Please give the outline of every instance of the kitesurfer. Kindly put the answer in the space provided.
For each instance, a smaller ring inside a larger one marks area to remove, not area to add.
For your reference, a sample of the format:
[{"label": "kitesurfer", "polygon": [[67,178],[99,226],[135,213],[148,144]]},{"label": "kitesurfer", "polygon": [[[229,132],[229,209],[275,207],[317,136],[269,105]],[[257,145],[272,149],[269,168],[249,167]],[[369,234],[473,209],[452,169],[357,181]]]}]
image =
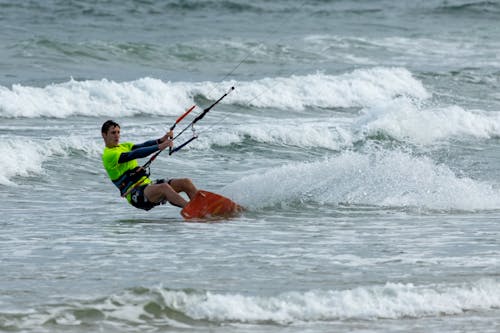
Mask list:
[{"label": "kitesurfer", "polygon": [[120,125],[112,120],[107,120],[102,126],[101,131],[105,146],[102,156],[103,165],[113,183],[117,186],[120,191],[121,196],[126,198],[130,204],[139,209],[149,210],[158,205],[166,202],[179,207],[183,207],[189,202],[178,193],[182,192],[186,193],[191,200],[198,190],[189,178],[182,178],[166,180],[160,179],[153,182],[149,177],[148,171],[138,165],[137,159],[145,157],[155,152],[163,150],[168,147],[173,147],[173,134],[172,129],[160,138],[155,140],[150,140],[140,144],[135,144],[131,142],[120,143]]}]

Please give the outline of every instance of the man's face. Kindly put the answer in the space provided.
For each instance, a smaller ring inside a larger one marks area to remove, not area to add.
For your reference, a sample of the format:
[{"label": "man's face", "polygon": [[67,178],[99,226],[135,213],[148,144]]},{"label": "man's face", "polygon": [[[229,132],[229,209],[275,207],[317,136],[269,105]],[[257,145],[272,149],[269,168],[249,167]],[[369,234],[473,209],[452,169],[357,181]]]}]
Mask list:
[{"label": "man's face", "polygon": [[107,132],[102,134],[104,140],[107,147],[114,147],[118,145],[119,144],[120,136],[120,127],[116,126],[114,127],[110,127]]}]

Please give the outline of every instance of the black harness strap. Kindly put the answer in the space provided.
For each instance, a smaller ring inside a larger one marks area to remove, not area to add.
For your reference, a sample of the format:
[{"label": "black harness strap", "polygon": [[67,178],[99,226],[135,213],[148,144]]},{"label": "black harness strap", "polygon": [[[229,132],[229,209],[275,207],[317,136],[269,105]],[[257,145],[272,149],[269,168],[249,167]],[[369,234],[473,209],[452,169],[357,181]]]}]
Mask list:
[{"label": "black harness strap", "polygon": [[128,170],[121,175],[118,179],[111,181],[116,185],[119,190],[121,195],[125,196],[129,189],[131,187],[145,176],[149,176],[149,172],[142,167],[137,167],[133,169]]}]

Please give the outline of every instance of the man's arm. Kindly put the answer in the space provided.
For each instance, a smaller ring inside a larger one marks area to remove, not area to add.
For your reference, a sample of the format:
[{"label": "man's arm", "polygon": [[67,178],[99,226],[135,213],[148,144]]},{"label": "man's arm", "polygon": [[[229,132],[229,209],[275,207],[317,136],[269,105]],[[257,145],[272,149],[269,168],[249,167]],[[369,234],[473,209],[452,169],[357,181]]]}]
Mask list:
[{"label": "man's arm", "polygon": [[130,152],[121,153],[119,158],[118,163],[124,163],[136,159],[145,157],[159,150],[163,150],[167,147],[173,147],[173,142],[171,138],[174,132],[170,131],[162,137],[156,140],[149,140],[140,144],[133,146]]},{"label": "man's arm", "polygon": [[173,131],[169,131],[162,137],[158,139],[154,140],[149,140],[144,142],[140,144],[134,144],[134,147],[133,145],[132,150],[138,149],[141,148],[148,147],[156,145],[159,145],[167,140],[172,138],[173,136]]},{"label": "man's arm", "polygon": [[[121,153],[119,159],[118,158],[118,163],[124,163],[135,159],[142,158],[143,158],[159,150],[160,149],[159,144],[155,143],[152,145],[147,146],[140,148],[135,148],[137,147],[135,144],[132,151],[128,152]],[[152,140],[150,141],[156,142],[156,140]]]},{"label": "man's arm", "polygon": [[136,150],[137,149],[148,147],[152,146],[157,145],[161,142],[160,139],[155,139],[157,140],[149,140],[144,142],[140,144],[134,144],[133,148],[132,146],[132,151]]}]

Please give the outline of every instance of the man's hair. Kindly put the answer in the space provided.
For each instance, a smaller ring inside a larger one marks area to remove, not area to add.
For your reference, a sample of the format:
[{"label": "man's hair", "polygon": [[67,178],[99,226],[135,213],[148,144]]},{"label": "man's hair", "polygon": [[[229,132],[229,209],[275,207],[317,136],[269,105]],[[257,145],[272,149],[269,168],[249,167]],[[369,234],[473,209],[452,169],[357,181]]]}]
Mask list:
[{"label": "man's hair", "polygon": [[102,133],[107,133],[109,129],[113,127],[117,127],[120,128],[120,125],[114,121],[112,120],[108,120],[102,125],[101,132]]}]

